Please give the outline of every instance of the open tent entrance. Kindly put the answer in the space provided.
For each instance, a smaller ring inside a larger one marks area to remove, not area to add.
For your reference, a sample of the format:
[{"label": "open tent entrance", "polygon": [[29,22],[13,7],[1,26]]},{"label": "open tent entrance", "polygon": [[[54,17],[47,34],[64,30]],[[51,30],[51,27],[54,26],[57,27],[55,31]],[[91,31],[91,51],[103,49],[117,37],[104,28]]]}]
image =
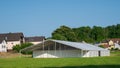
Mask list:
[{"label": "open tent entrance", "polygon": [[98,55],[101,56],[101,51],[98,51]]}]

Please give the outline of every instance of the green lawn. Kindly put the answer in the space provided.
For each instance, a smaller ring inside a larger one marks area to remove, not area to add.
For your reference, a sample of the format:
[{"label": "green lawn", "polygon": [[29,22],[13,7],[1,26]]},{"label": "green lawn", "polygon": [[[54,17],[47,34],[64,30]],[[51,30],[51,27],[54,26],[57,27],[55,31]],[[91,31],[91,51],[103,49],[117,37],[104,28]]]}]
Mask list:
[{"label": "green lawn", "polygon": [[19,58],[0,58],[0,68],[119,68],[120,66],[120,52],[112,52],[110,57],[102,57],[86,58],[53,58],[55,59],[51,58],[47,59],[43,59],[27,58],[23,58],[25,57]]}]

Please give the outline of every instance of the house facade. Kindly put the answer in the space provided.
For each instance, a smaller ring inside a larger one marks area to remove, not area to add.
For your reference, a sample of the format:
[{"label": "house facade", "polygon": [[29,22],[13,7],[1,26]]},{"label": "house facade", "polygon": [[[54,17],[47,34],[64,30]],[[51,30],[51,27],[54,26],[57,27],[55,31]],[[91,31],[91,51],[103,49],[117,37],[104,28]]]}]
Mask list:
[{"label": "house facade", "polygon": [[13,49],[12,48],[12,47],[18,44],[24,43],[25,42],[23,33],[2,33],[4,34],[0,34],[0,42],[4,41],[5,39],[6,43],[6,48],[8,51]]},{"label": "house facade", "polygon": [[111,49],[120,48],[120,38],[111,38],[113,39],[108,39],[102,42],[100,45],[104,45],[102,46],[108,49]]},{"label": "house facade", "polygon": [[43,42],[44,39],[45,41],[45,37],[43,36],[36,36],[32,37],[25,37],[25,42],[28,42],[34,44],[34,45],[39,43]]}]

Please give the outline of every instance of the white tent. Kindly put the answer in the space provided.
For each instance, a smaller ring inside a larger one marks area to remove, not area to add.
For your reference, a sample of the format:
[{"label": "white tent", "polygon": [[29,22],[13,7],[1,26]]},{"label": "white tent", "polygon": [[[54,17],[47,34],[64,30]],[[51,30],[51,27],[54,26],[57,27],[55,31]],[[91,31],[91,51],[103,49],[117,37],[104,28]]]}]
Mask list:
[{"label": "white tent", "polygon": [[46,40],[41,43],[36,45],[31,46],[21,50],[22,51],[30,50],[33,51],[33,57],[36,58],[55,58],[70,57],[91,57],[104,56],[108,56],[110,55],[110,51],[96,46],[89,44],[85,43],[73,42],[66,41],[56,40]]}]

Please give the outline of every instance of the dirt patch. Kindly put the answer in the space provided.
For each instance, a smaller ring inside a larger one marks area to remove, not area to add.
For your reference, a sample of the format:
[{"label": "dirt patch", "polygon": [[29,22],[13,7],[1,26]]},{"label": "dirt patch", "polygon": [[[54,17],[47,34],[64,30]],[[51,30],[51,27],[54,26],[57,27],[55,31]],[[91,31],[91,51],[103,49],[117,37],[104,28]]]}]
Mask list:
[{"label": "dirt patch", "polygon": [[6,52],[8,53],[4,52],[0,52],[0,58],[13,58],[21,56],[20,55],[20,53],[10,53]]},{"label": "dirt patch", "polygon": [[32,55],[27,55],[14,52],[0,52],[0,58],[13,58],[22,57],[26,57],[29,58],[27,57],[32,58]]}]

